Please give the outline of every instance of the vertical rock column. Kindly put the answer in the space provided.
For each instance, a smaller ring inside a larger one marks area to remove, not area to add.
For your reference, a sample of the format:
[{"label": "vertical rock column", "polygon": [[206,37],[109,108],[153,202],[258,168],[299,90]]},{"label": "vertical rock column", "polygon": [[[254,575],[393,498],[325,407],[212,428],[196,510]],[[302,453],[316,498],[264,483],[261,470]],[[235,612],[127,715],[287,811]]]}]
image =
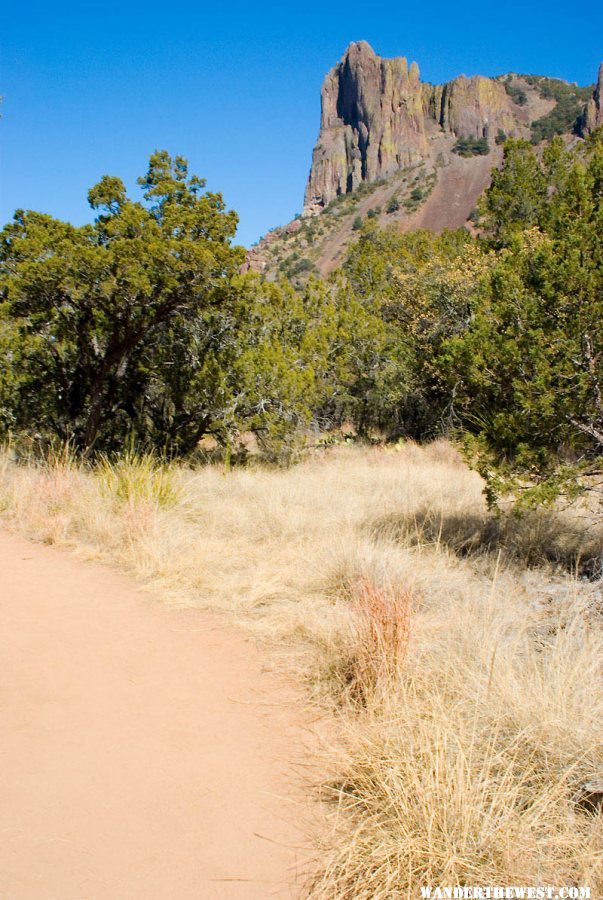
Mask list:
[{"label": "vertical rock column", "polygon": [[322,90],[322,109],[320,133],[313,155],[312,167],[305,197],[305,214],[311,214],[320,210],[338,195],[355,189],[362,181],[374,181],[422,158],[427,154],[423,92],[416,63],[409,67],[405,58],[381,59],[366,42],[350,44],[341,61],[326,75]]},{"label": "vertical rock column", "polygon": [[603,62],[599,68],[597,84],[592,98],[588,102],[582,120],[582,132],[586,134],[590,133],[596,129],[603,126]]}]

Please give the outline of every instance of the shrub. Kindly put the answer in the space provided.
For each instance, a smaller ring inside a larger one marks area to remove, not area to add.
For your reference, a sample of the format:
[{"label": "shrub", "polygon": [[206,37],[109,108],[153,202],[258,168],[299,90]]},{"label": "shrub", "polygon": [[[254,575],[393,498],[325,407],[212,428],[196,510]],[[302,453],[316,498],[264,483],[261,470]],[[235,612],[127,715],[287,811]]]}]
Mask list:
[{"label": "shrub", "polygon": [[520,106],[525,106],[528,101],[527,95],[523,89],[517,86],[512,85],[508,79],[505,83],[505,88],[506,92],[511,98],[514,103]]},{"label": "shrub", "polygon": [[480,155],[488,155],[491,151],[486,137],[477,138],[468,136],[466,137],[459,137],[453,147],[453,152],[463,157],[468,157]]},{"label": "shrub", "polygon": [[291,271],[293,275],[297,275],[306,273],[317,270],[316,269],[315,265],[309,258],[305,257],[299,260],[293,267]]},{"label": "shrub", "polygon": [[603,415],[601,401],[603,341],[600,325],[603,309],[603,274],[601,263],[603,141],[595,134],[591,140],[568,152],[559,137],[547,147],[542,159],[527,142],[508,141],[503,168],[495,172],[483,203],[484,223],[494,246],[504,248],[488,278],[483,281],[471,314],[470,328],[452,338],[444,354],[450,362],[449,383],[455,385],[455,413],[473,436],[466,445],[487,481],[490,501],[509,490],[526,503],[551,503],[559,495],[594,487],[593,480],[600,481],[603,458]]}]

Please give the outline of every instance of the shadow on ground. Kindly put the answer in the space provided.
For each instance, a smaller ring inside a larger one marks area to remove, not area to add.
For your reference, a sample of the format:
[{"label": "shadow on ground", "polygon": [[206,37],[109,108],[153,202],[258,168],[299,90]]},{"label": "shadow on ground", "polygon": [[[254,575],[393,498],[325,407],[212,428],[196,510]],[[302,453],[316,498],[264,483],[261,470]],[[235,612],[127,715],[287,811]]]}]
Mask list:
[{"label": "shadow on ground", "polygon": [[557,512],[542,510],[477,514],[469,511],[452,511],[443,513],[439,510],[423,508],[411,514],[389,514],[370,523],[370,531],[375,538],[401,542],[409,546],[433,545],[448,548],[462,558],[496,555],[529,567],[548,565],[593,580],[603,577],[603,531],[599,528],[570,519]]}]

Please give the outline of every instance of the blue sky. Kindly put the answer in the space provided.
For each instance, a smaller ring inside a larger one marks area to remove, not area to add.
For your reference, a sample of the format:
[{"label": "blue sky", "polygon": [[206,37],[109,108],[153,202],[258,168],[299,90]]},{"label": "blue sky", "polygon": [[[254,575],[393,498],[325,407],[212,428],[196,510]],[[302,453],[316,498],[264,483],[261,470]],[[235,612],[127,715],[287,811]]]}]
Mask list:
[{"label": "blue sky", "polygon": [[134,193],[136,176],[143,173],[150,152],[159,147],[188,157],[192,171],[207,178],[208,188],[221,191],[241,218],[238,239],[247,246],[273,226],[289,221],[300,208],[319,121],[319,90],[324,74],[340,58],[349,41],[365,39],[383,56],[404,55],[419,62],[422,79],[438,83],[462,73],[496,75],[510,70],[546,74],[585,84],[593,82],[603,55],[603,13],[600,3],[514,2],[491,4],[471,0],[380,3],[328,0],[299,3],[207,3],[107,0],[99,2],[4,4],[0,42],[0,94],[4,95],[0,133],[0,221],[7,222],[17,207],[35,208],[78,223],[91,219],[85,192],[105,173],[120,175]]}]

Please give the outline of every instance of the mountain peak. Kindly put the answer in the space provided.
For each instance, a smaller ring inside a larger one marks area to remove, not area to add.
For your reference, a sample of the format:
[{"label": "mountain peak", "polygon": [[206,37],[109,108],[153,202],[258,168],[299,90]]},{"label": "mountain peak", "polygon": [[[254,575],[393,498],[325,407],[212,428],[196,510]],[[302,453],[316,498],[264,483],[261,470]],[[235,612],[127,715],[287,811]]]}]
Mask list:
[{"label": "mountain peak", "polygon": [[342,59],[343,60],[352,55],[376,57],[377,55],[370,44],[364,40],[354,41],[349,44],[344,53]]},{"label": "mountain peak", "polygon": [[[321,211],[338,196],[355,191],[360,185],[386,178],[407,167],[435,161],[436,156],[448,161],[457,139],[486,142],[480,145],[489,154],[494,140],[511,136],[532,139],[532,124],[547,117],[556,104],[554,91],[542,89],[555,79],[510,74],[494,78],[477,75],[469,77],[462,75],[443,85],[422,84],[418,66],[403,57],[381,58],[365,40],[350,43],[339,62],[327,73],[322,86],[322,112],[320,132],[314,151],[304,202],[304,216],[313,215]],[[603,63],[596,88],[581,117],[567,124],[567,134],[577,129],[586,134],[603,124]]]},{"label": "mountain peak", "polygon": [[404,231],[420,229],[473,228],[480,195],[489,184],[492,170],[501,164],[506,137],[519,137],[538,143],[560,133],[568,146],[603,124],[603,63],[599,70],[598,83],[587,89],[542,76],[511,73],[495,77],[461,75],[440,86],[421,82],[417,63],[409,65],[405,57],[381,58],[366,41],[351,42],[338,63],[326,74],[321,91],[322,108],[320,133],[314,150],[302,217],[270,233],[248,255],[246,266],[274,278],[278,272],[300,280],[314,270],[326,274],[341,263],[347,249],[366,219]]}]

